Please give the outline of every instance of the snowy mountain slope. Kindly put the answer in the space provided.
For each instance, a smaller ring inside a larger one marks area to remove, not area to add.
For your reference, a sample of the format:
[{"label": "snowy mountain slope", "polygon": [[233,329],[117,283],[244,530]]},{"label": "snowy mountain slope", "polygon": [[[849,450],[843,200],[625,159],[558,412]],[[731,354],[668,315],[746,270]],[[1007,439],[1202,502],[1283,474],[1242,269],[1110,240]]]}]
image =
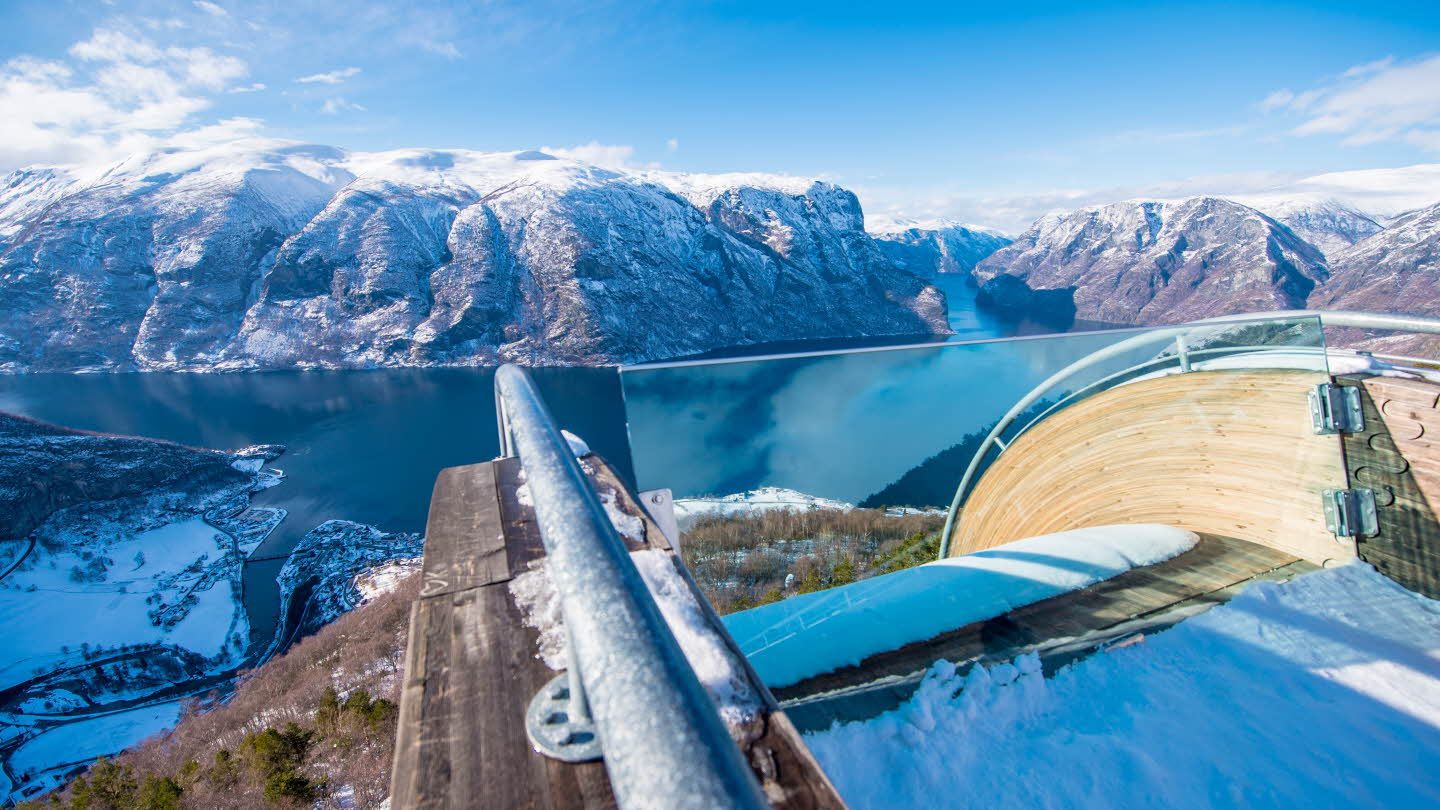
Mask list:
[{"label": "snowy mountain slope", "polygon": [[[1440,316],[1440,202],[1429,207],[1398,218],[1387,228],[1334,255],[1330,264],[1331,277],[1311,295],[1309,303],[1311,308],[1364,310]],[[1427,357],[1440,353],[1440,342],[1433,337],[1410,335],[1374,336],[1360,345],[1373,350]]]},{"label": "snowy mountain slope", "polygon": [[672,356],[745,343],[872,334],[919,334],[946,330],[943,294],[889,263],[867,235],[855,195],[827,183],[752,175],[703,176],[609,170],[535,152],[489,154],[415,149],[366,154],[278,141],[246,141],[202,150],[174,150],[141,155],[100,170],[47,168],[14,172],[0,187],[0,370],[181,369],[489,364],[509,360],[538,364],[593,364]]},{"label": "snowy mountain slope", "polygon": [[95,647],[128,643],[169,644],[210,658],[243,650],[245,622],[238,600],[241,560],[283,515],[269,514],[278,510],[254,510],[243,522],[234,520],[248,505],[248,493],[268,483],[254,472],[283,449],[264,445],[232,453],[190,448],[165,442],[73,431],[0,413],[0,531],[7,548],[19,551],[0,579],[0,621],[7,655],[0,665],[0,688],[12,685],[16,665],[67,663],[66,644],[77,649],[83,639]]},{"label": "snowy mountain slope", "polygon": [[1300,308],[1315,285],[1328,277],[1323,254],[1277,221],[1249,207],[1220,198],[1198,197],[1175,202],[1130,201],[1043,217],[1014,242],[980,262],[974,272],[983,300],[992,305],[1065,324],[1076,317],[1120,323],[1178,322],[1227,313]]},{"label": "snowy mountain slope", "polygon": [[1289,200],[1255,208],[1286,226],[1295,234],[1319,249],[1328,259],[1359,241],[1383,230],[1384,226],[1374,218],[1336,200],[1305,201],[1301,200]]},{"label": "snowy mountain slope", "polygon": [[1440,313],[1440,203],[1398,218],[1386,229],[1332,256],[1330,264],[1331,277],[1311,297],[1311,305],[1322,308],[1375,310],[1434,315]]},{"label": "snowy mountain slope", "polygon": [[893,221],[871,227],[871,234],[886,257],[903,269],[927,277],[937,273],[966,273],[972,271],[978,262],[1013,241],[998,232],[990,229],[947,221],[921,223],[917,222]]}]

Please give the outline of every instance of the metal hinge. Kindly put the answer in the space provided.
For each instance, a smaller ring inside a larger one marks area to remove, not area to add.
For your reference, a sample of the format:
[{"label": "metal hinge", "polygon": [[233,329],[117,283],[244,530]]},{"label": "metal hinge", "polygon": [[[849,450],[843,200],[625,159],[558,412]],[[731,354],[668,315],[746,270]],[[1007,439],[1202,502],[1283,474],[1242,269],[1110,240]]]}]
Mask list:
[{"label": "metal hinge", "polygon": [[1365,427],[1359,387],[1322,383],[1310,391],[1309,400],[1313,426],[1315,434],[1351,433],[1360,431]]},{"label": "metal hinge", "polygon": [[1374,493],[1369,489],[1327,489],[1322,492],[1323,509],[1327,529],[1338,537],[1372,536],[1378,533],[1378,518]]}]

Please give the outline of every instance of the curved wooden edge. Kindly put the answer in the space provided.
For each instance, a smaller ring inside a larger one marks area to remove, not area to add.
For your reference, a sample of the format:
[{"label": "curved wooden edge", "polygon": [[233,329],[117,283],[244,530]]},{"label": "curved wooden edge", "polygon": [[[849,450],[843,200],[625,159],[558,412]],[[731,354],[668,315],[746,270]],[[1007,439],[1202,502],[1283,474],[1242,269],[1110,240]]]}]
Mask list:
[{"label": "curved wooden edge", "polygon": [[1193,531],[1248,540],[1316,563],[1355,557],[1354,543],[1338,540],[1325,528],[1320,491],[1347,486],[1339,436],[1314,434],[1309,414],[1308,391],[1331,378],[1320,371],[1282,370],[1193,371],[1131,383],[1088,397],[1052,415],[1017,438],[978,481],[951,537],[951,555],[965,554],[1024,538],[1084,527],[1128,523],[1162,523]]}]

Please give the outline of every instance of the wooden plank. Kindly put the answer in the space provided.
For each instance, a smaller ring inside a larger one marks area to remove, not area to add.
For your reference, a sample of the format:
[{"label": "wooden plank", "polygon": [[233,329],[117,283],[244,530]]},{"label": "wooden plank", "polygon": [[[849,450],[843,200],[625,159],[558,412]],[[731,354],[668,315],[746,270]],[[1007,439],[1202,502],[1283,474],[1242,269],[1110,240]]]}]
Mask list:
[{"label": "wooden plank", "polygon": [[[407,661],[406,693],[402,695],[402,715],[418,733],[407,728],[404,757],[397,744],[396,768],[392,778],[392,801],[394,808],[535,808],[539,810],[570,808],[607,808],[615,806],[602,762],[568,765],[536,754],[529,746],[523,721],[529,699],[556,674],[535,658],[537,633],[524,625],[504,582],[460,592],[419,600],[411,633],[423,640],[410,646],[418,657]],[[421,673],[417,682],[410,674]]]},{"label": "wooden plank", "polygon": [[1440,520],[1437,516],[1440,493],[1440,384],[1391,378],[1354,376],[1338,378],[1339,384],[1360,388],[1365,427],[1361,432],[1346,435],[1343,442],[1345,462],[1351,485],[1370,489],[1376,494],[1379,535],[1357,539],[1359,556],[1405,587],[1433,598],[1440,598]]},{"label": "wooden plank", "polygon": [[433,491],[427,523],[425,551],[422,562],[421,597],[436,596],[509,579],[511,575],[507,562],[505,538],[502,532],[498,511],[494,508],[496,493],[493,464],[485,463],[441,470]]},{"label": "wooden plank", "polygon": [[[423,571],[432,571],[434,586],[413,606],[391,791],[394,810],[430,808],[610,808],[616,806],[602,762],[568,766],[532,752],[524,731],[524,712],[532,696],[556,674],[537,658],[537,631],[525,626],[508,588],[508,581],[544,555],[533,510],[519,494],[524,481],[517,461],[507,459],[442,472],[432,504],[430,525],[441,530],[428,537]],[[837,810],[845,806],[793,726],[744,659],[717,616],[708,611],[709,622],[726,643],[765,706],[753,726],[733,731],[773,806],[790,810]],[[658,527],[605,462],[593,455],[581,463],[607,505],[639,520],[640,533],[625,540],[632,551],[658,549],[670,555],[702,606],[709,606]],[[503,540],[498,546],[488,541],[491,526]],[[478,564],[467,567],[463,557],[478,553]]]},{"label": "wooden plank", "polygon": [[1097,525],[1152,522],[1255,542],[1316,563],[1355,556],[1353,548],[1336,544],[1324,524],[1319,495],[1322,488],[1343,488],[1346,479],[1339,438],[1314,435],[1309,421],[1307,397],[1312,386],[1329,379],[1324,373],[1295,370],[1238,370],[1178,374],[1124,385],[1087,398],[1055,413],[1017,438],[975,485],[952,537],[951,553],[958,555],[1033,536]]}]

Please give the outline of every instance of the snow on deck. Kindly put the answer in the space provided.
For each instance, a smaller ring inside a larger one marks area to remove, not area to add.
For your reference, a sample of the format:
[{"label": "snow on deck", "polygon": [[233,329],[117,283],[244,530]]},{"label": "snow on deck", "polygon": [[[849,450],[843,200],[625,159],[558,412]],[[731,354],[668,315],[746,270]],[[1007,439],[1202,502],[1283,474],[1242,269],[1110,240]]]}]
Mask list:
[{"label": "snow on deck", "polygon": [[1010,610],[1108,579],[1135,567],[1160,563],[1192,548],[1199,539],[1191,532],[1155,524],[1087,528],[1021,540],[976,553],[956,557],[747,610],[723,617],[728,629],[763,680],[770,688],[780,688],[844,666],[859,664],[864,658],[1006,613]]},{"label": "snow on deck", "polygon": [[1257,582],[1230,602],[1142,641],[1090,657],[1045,679],[1034,656],[960,676],[949,663],[937,662],[909,703],[876,718],[808,735],[807,742],[851,808],[925,807],[1044,808],[1306,808],[1440,806],[1440,603],[1405,590],[1360,562],[1307,575],[1288,583]]}]

